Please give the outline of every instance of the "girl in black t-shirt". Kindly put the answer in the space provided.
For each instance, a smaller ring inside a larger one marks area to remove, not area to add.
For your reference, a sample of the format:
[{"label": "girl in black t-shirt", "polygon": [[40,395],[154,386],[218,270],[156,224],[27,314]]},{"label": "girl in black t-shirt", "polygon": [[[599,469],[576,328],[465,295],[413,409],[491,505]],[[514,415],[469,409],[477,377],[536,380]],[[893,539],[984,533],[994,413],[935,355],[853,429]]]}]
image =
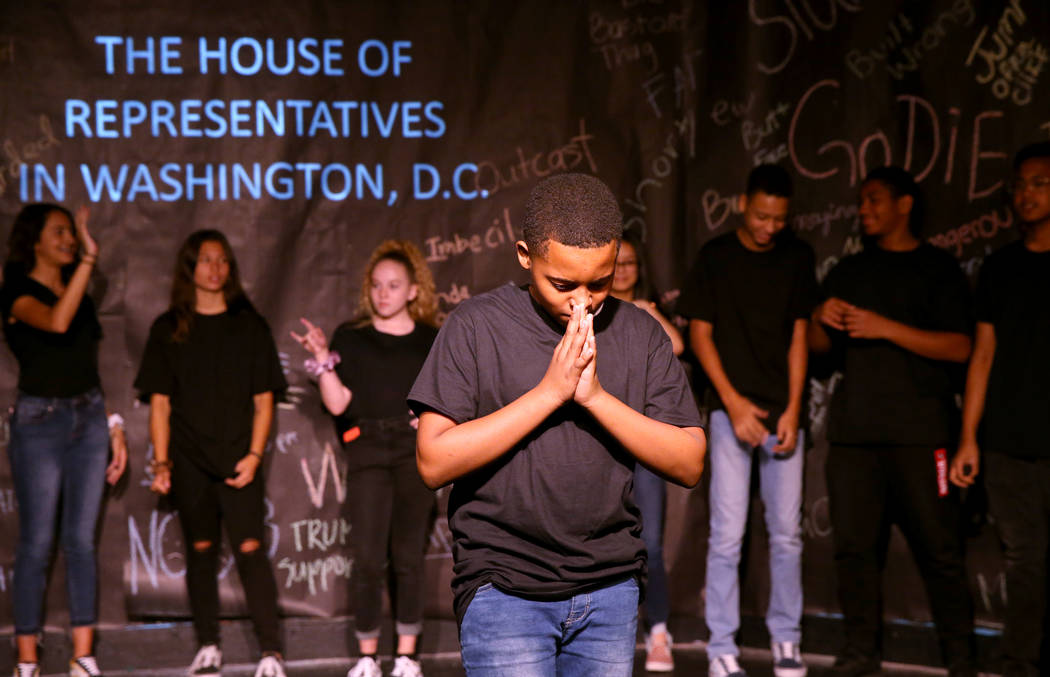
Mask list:
[{"label": "girl in black t-shirt", "polygon": [[[642,516],[642,537],[648,553],[648,585],[645,603],[646,619],[649,630],[646,636],[646,670],[664,672],[673,670],[671,647],[672,639],[667,627],[670,609],[668,585],[662,552],[663,542],[663,518],[666,489],[664,480],[640,464],[636,464],[634,483],[634,496]],[[674,354],[679,356],[685,348],[680,332],[660,311],[651,297],[648,274],[648,264],[644,244],[635,231],[624,231],[617,257],[611,296],[635,305],[647,312],[658,321],[671,341]]]},{"label": "girl in black t-shirt", "polygon": [[292,336],[314,356],[305,366],[318,380],[323,403],[334,418],[348,454],[348,483],[354,564],[351,585],[360,656],[347,677],[382,677],[376,660],[382,597],[388,553],[396,580],[395,618],[399,644],[392,677],[420,677],[422,673],[416,657],[417,639],[422,626],[423,594],[423,557],[434,497],[419,478],[415,460],[415,420],[408,411],[406,398],[436,336],[433,322],[437,307],[433,279],[419,250],[408,241],[388,240],[372,253],[362,284],[359,319],[337,328],[330,347],[322,331],[305,319],[306,333]]},{"label": "girl in black t-shirt", "polygon": [[[126,448],[120,416],[110,416],[109,433],[97,365],[98,343],[102,333],[92,301],[85,293],[99,250],[87,229],[88,209],[81,207],[75,218],[65,208],[52,204],[29,204],[18,213],[9,238],[3,285],[0,289],[0,311],[5,337],[19,365],[18,397],[10,422],[9,453],[19,516],[19,533],[12,589],[18,662],[15,677],[35,677],[39,674],[37,640],[43,621],[43,602],[56,523],[60,524],[60,541],[66,563],[73,648],[70,674],[75,677],[101,675],[92,653],[97,591],[95,533],[105,483],[115,484],[126,467]],[[114,456],[108,462],[110,445]]]},{"label": "girl in black t-shirt", "polygon": [[220,521],[225,523],[262,656],[255,677],[284,677],[278,619],[276,580],[263,544],[265,483],[259,472],[273,416],[274,392],[286,386],[269,327],[246,298],[240,283],[236,261],[225,235],[212,229],[191,233],[177,255],[169,310],[154,321],[135,386],[149,399],[153,481],[150,489],[161,494],[172,493],[187,544],[186,582],[199,648],[189,674],[214,674],[220,671],[218,570]]}]

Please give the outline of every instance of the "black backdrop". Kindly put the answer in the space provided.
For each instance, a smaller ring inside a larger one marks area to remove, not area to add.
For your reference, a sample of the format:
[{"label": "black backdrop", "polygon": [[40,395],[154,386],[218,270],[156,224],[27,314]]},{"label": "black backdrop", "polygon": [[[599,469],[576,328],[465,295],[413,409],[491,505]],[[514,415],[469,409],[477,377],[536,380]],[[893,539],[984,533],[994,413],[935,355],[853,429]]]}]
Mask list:
[{"label": "black backdrop", "polygon": [[[734,226],[733,201],[751,165],[764,161],[782,162],[798,180],[792,225],[818,252],[818,276],[858,245],[855,199],[859,176],[889,161],[915,172],[929,199],[928,240],[954,253],[972,278],[986,253],[1017,236],[1002,191],[1011,152],[1024,143],[1050,137],[1047,71],[1050,10],[1041,0],[894,2],[847,0],[741,0],[725,3],[660,0],[496,2],[221,2],[200,10],[169,0],[143,4],[100,1],[5,3],[0,14],[0,233],[4,238],[21,203],[40,199],[92,206],[91,224],[103,250],[93,288],[105,330],[101,359],[109,406],[129,419],[131,477],[107,502],[101,533],[101,615],[104,622],[185,614],[181,534],[168,506],[148,493],[146,408],[137,405],[130,386],[152,318],[165,308],[173,254],[192,229],[217,226],[230,235],[250,296],[273,326],[291,387],[278,412],[268,470],[270,546],[285,612],[308,615],[347,614],[351,534],[345,517],[345,463],[289,333],[305,315],[329,331],[353,312],[367,253],[385,237],[406,237],[419,244],[433,267],[445,313],[467,297],[521,277],[511,250],[524,198],[538,179],[554,171],[585,171],[605,179],[620,197],[628,227],[641,230],[650,248],[655,282],[669,304],[699,244]],[[823,467],[825,406],[838,377],[811,380],[805,512],[807,613],[836,611]],[[675,613],[700,615],[707,513],[703,488],[670,491],[667,545]],[[996,541],[986,525],[970,539],[970,573],[981,623],[996,624],[1002,611],[1002,573]],[[886,614],[919,621],[930,618],[913,563],[896,536],[888,565]],[[0,625],[10,625],[9,597],[17,520],[9,467],[0,462]],[[428,552],[429,614],[450,616],[448,530],[439,516]],[[767,592],[763,534],[757,522],[744,604],[759,609]],[[0,353],[0,403],[14,402],[17,365],[7,351]],[[49,598],[49,624],[65,623],[61,568],[57,566]],[[223,584],[225,607],[236,613],[239,586]]]}]

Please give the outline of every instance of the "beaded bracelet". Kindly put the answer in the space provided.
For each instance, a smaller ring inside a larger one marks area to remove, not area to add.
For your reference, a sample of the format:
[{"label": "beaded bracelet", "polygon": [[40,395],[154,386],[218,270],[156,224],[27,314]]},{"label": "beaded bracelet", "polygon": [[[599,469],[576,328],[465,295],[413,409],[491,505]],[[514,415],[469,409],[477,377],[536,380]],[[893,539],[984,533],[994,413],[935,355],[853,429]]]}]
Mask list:
[{"label": "beaded bracelet", "polygon": [[330,351],[327,359],[322,362],[309,358],[304,361],[304,369],[313,376],[319,378],[323,373],[331,371],[341,362],[341,358],[338,352],[334,351]]},{"label": "beaded bracelet", "polygon": [[173,466],[172,460],[162,460],[152,459],[149,464],[150,471],[156,474],[160,471],[164,471],[166,472],[171,470]]}]

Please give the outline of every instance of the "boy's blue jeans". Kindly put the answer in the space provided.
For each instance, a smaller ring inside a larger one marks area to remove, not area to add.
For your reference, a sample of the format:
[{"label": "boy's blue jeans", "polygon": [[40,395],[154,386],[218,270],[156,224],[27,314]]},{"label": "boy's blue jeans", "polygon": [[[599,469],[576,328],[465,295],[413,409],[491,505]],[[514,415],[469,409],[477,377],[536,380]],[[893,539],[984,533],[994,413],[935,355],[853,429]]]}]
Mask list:
[{"label": "boy's blue jeans", "polygon": [[759,465],[760,494],[765,508],[765,521],[769,537],[771,589],[766,621],[771,640],[800,642],[802,609],[801,562],[802,547],[801,528],[803,465],[803,432],[799,431],[793,452],[781,454],[772,452],[778,440],[772,433],[760,448],[753,450],[749,444],[739,442],[725,410],[714,410],[710,418],[709,433],[710,437],[709,458],[711,473],[710,500],[710,533],[707,560],[705,598],[705,617],[710,633],[707,654],[712,658],[727,654],[738,655],[735,636],[740,624],[738,571],[750,500],[750,479],[753,458]]},{"label": "boy's blue jeans", "polygon": [[460,630],[463,664],[468,677],[617,677],[629,677],[632,673],[637,626],[638,586],[634,578],[610,586],[556,601],[538,601],[525,599],[505,593],[490,584],[481,585],[467,609]]},{"label": "boy's blue jeans", "polygon": [[13,591],[15,631],[18,635],[36,634],[41,630],[44,592],[57,525],[65,558],[71,625],[75,627],[95,624],[97,588],[96,575],[95,530],[105,483],[105,471],[108,463],[109,439],[102,393],[96,389],[71,398],[50,398],[19,394],[12,419],[9,452],[19,517],[19,536],[15,560]]}]

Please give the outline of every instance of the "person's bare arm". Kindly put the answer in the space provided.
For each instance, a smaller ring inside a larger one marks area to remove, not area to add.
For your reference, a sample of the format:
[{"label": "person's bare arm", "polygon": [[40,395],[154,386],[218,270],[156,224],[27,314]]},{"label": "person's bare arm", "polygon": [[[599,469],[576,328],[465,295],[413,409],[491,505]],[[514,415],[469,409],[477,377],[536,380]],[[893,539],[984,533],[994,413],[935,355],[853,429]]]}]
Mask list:
[{"label": "person's bare arm", "polygon": [[273,417],[274,397],[272,390],[253,395],[253,404],[254,410],[250,446],[247,454],[239,460],[234,469],[235,477],[225,479],[227,484],[235,488],[241,488],[248,485],[253,479],[262,461]]},{"label": "person's bare arm", "polygon": [[149,422],[150,436],[153,448],[153,471],[154,475],[150,490],[160,494],[167,494],[171,488],[169,445],[170,439],[170,415],[171,411],[170,396],[155,393],[150,396],[150,409]]},{"label": "person's bare arm", "polygon": [[970,355],[972,344],[970,336],[964,333],[921,329],[896,321],[872,311],[851,305],[845,312],[844,321],[845,330],[851,338],[887,340],[915,354],[931,359],[962,363],[967,361]]},{"label": "person's bare arm", "polygon": [[952,460],[949,477],[954,484],[961,487],[967,487],[973,484],[980,468],[979,449],[977,441],[978,425],[983,414],[989,376],[994,360],[996,345],[996,336],[993,324],[985,322],[977,322],[975,345],[968,369],[963,401],[961,434],[958,449]]},{"label": "person's bare arm", "polygon": [[777,432],[778,442],[774,447],[775,452],[791,452],[795,447],[800,419],[802,397],[804,389],[808,362],[807,333],[808,320],[796,319],[793,325],[792,337],[787,356],[789,383],[789,394],[787,406],[777,423]]}]

